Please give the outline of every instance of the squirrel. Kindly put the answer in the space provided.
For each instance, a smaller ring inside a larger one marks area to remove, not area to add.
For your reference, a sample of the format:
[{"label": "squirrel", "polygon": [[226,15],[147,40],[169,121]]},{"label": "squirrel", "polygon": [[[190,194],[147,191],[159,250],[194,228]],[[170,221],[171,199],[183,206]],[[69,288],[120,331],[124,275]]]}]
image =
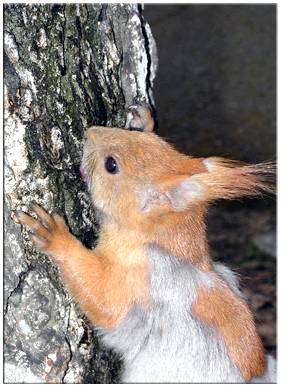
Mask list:
[{"label": "squirrel", "polygon": [[32,230],[31,239],[35,246],[53,259],[59,268],[64,282],[80,307],[100,333],[105,344],[121,354],[124,361],[123,382],[208,383],[275,382],[275,359],[266,355],[255,326],[253,314],[240,291],[237,279],[232,271],[222,264],[212,262],[209,251],[204,220],[209,204],[218,199],[232,199],[243,196],[252,196],[273,190],[267,179],[274,171],[274,165],[269,163],[250,165],[218,157],[195,158],[182,154],[153,132],[153,119],[150,109],[142,104],[130,107],[125,129],[94,126],[87,129],[81,169],[81,174],[86,181],[93,204],[102,215],[100,234],[98,244],[94,249],[88,249],[71,234],[63,218],[57,214],[51,214],[35,204],[37,219],[21,211],[17,215],[19,222]]}]

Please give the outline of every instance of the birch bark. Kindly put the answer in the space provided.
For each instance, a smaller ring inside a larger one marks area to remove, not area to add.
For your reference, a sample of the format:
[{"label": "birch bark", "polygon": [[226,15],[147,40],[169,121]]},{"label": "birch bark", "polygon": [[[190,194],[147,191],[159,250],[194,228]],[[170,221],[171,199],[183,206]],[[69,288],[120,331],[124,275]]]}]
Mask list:
[{"label": "birch bark", "polygon": [[13,220],[14,211],[21,209],[29,212],[33,200],[49,210],[54,210],[65,214],[72,231],[84,244],[90,247],[94,245],[98,232],[98,226],[79,172],[84,130],[92,124],[123,127],[125,123],[125,108],[134,102],[144,101],[153,105],[152,87],[157,65],[156,47],[149,26],[143,18],[141,7],[136,4],[58,4],[48,5],[6,4],[4,10],[4,53],[5,199],[5,262],[4,267],[5,289],[5,383],[33,383],[37,382],[68,383],[110,383],[118,380],[119,359],[101,345],[93,329],[75,306],[74,302],[61,282],[56,268],[48,258],[32,249],[27,236]]}]

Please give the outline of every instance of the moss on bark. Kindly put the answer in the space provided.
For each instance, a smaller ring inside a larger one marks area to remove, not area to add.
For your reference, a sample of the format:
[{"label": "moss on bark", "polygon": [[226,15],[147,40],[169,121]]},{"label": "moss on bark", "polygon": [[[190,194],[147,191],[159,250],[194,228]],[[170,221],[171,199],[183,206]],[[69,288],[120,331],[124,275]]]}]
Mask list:
[{"label": "moss on bark", "polygon": [[47,209],[61,212],[66,218],[72,232],[90,248],[97,238],[98,229],[85,188],[79,174],[84,130],[92,124],[124,127],[126,106],[137,100],[152,103],[151,87],[156,68],[155,46],[149,27],[142,17],[141,8],[136,5],[104,4],[7,4],[4,9],[5,27],[5,125],[6,233],[5,266],[6,314],[5,325],[6,331],[5,370],[6,382],[115,382],[118,373],[114,355],[101,346],[88,323],[74,306],[73,301],[61,283],[56,268],[49,259],[33,250],[25,232],[21,235],[20,226],[12,226],[13,210],[30,210],[32,201],[36,201]]}]

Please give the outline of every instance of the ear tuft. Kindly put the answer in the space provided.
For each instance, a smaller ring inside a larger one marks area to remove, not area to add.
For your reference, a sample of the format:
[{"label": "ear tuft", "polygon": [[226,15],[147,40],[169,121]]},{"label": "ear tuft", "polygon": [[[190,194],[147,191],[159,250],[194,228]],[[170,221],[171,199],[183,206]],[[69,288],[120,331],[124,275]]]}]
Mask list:
[{"label": "ear tuft", "polygon": [[217,157],[212,157],[204,160],[204,163],[208,171],[208,173],[197,175],[203,187],[205,187],[206,199],[211,200],[220,199],[218,198],[231,199],[246,196],[255,196],[267,193],[275,193],[275,186],[276,164],[271,162],[251,165],[236,161]]},{"label": "ear tuft", "polygon": [[[142,200],[141,211],[148,212],[151,208],[168,204],[174,211],[183,211],[197,204],[207,204],[219,199],[233,199],[241,197],[251,197],[261,195],[265,193],[271,194],[275,192],[275,184],[276,164],[271,162],[250,165],[236,161],[217,157],[211,157],[204,160],[199,160],[205,167],[193,169],[191,175],[189,170],[189,174],[185,175],[163,176],[161,180],[152,188],[148,189],[142,193]],[[196,159],[190,159],[194,165]]]},{"label": "ear tuft", "polygon": [[233,199],[241,197],[251,197],[261,195],[267,193],[272,195],[275,191],[275,182],[276,166],[273,162],[250,165],[236,161],[215,157],[204,159],[205,172],[197,173],[187,176],[178,176],[166,183],[166,194],[172,207],[177,211],[184,210],[197,203],[209,203],[219,199]]}]

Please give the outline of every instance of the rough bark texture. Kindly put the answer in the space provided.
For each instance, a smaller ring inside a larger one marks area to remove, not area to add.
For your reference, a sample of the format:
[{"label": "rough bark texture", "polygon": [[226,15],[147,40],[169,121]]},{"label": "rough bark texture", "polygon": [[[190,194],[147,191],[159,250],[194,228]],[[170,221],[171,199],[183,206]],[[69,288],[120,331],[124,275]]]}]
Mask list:
[{"label": "rough bark texture", "polygon": [[5,60],[5,251],[5,382],[23,383],[30,382],[76,383],[85,382],[113,382],[118,380],[119,361],[117,357],[103,348],[89,324],[80,312],[61,282],[56,268],[48,258],[32,249],[27,233],[13,221],[13,211],[20,209],[30,211],[33,200],[49,210],[55,210],[65,215],[72,232],[89,247],[93,246],[98,230],[88,197],[79,174],[84,129],[93,124],[123,127],[125,123],[125,107],[136,101],[145,101],[153,105],[151,89],[156,69],[156,53],[155,44],[148,25],[143,18],[141,6],[135,5],[107,4],[77,5],[5,5]]}]

